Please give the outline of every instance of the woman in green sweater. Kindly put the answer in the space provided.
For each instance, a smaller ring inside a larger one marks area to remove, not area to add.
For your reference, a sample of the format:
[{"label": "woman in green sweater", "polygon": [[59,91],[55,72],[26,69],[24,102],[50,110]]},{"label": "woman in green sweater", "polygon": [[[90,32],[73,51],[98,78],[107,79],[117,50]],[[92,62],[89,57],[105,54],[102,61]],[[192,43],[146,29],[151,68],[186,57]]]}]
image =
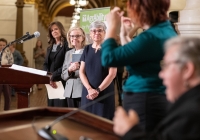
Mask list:
[{"label": "woman in green sweater", "polygon": [[[148,132],[150,132],[165,115],[167,104],[166,98],[164,92],[165,88],[162,83],[162,80],[158,76],[159,71],[161,70],[160,63],[162,59],[164,54],[163,49],[163,45],[166,40],[177,35],[168,20],[167,13],[170,4],[170,0],[129,0],[127,3],[127,11],[130,18],[132,22],[145,30],[145,31],[132,40],[131,40],[129,36],[130,30],[129,26],[130,26],[128,19],[123,17],[123,14],[118,7],[114,8],[107,16],[106,18],[108,26],[105,42],[102,45],[102,53],[101,57],[103,66],[112,67],[126,66],[129,76],[125,82],[123,86],[124,95],[123,106],[127,112],[130,109],[134,109],[138,114],[140,118],[140,126]],[[120,36],[122,47],[118,47],[118,45],[115,39],[117,34],[121,27]],[[120,25],[119,23],[123,23]]]}]

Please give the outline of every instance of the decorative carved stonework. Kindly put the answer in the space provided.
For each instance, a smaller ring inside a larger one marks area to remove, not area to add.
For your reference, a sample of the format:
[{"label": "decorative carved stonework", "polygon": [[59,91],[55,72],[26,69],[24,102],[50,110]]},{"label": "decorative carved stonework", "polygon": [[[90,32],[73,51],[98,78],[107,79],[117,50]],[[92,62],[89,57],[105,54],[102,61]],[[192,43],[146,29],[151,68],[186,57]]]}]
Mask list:
[{"label": "decorative carved stonework", "polygon": [[24,3],[29,4],[35,4],[35,0],[24,0]]},{"label": "decorative carved stonework", "polygon": [[15,3],[18,9],[19,8],[23,8],[24,6],[24,1],[22,0],[17,0],[17,2]]},{"label": "decorative carved stonework", "polygon": [[48,28],[49,23],[53,20],[52,19],[48,12],[46,8],[46,5],[45,5],[41,3],[40,4],[40,0],[36,0],[35,2],[35,6],[38,10],[39,23],[40,21],[44,27],[47,28]]}]

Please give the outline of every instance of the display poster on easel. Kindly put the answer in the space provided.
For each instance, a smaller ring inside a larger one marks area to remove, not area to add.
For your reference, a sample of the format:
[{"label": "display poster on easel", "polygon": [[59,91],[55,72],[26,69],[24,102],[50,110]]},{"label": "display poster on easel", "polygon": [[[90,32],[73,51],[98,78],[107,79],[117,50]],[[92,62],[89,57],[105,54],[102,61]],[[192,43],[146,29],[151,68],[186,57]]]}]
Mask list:
[{"label": "display poster on easel", "polygon": [[98,20],[99,21],[103,21],[107,26],[105,19],[106,21],[105,17],[107,13],[108,14],[110,11],[110,7],[102,7],[104,8],[99,8],[89,9],[81,10],[80,15],[80,27],[85,31],[86,35],[86,43],[88,44],[92,43],[92,40],[90,38],[90,34],[89,36],[90,30],[89,32],[89,27],[91,23]]}]

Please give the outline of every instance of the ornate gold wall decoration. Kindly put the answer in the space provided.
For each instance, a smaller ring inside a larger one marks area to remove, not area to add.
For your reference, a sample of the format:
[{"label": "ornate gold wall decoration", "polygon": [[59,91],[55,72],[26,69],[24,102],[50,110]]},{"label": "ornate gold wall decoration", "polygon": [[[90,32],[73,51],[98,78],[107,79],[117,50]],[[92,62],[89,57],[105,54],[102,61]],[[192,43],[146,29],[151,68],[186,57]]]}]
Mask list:
[{"label": "ornate gold wall decoration", "polygon": [[52,18],[48,12],[46,7],[48,6],[42,3],[41,4],[41,0],[35,0],[35,6],[38,10],[38,16],[39,22],[41,22],[43,26],[47,29],[49,24],[52,20]]},{"label": "ornate gold wall decoration", "polygon": [[27,4],[35,4],[35,0],[24,0],[24,3]]},{"label": "ornate gold wall decoration", "polygon": [[[59,11],[63,8],[70,6],[69,1],[65,0],[21,0],[26,4],[34,4],[36,9],[38,9],[38,16],[39,22],[41,22],[44,27],[47,28],[50,23]],[[126,1],[128,0],[89,0],[90,7],[85,6],[86,10],[88,8],[94,8],[105,7],[110,6],[111,8],[115,6],[117,6],[121,8],[121,9],[126,11]],[[94,6],[96,5],[97,7]]]}]

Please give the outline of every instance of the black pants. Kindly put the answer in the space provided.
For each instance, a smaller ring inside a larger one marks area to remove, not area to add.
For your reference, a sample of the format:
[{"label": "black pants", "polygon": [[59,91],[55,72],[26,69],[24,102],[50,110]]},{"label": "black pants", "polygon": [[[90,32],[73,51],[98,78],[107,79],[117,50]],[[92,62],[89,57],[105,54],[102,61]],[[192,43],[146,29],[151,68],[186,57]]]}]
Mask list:
[{"label": "black pants", "polygon": [[124,95],[123,105],[125,110],[127,111],[130,109],[134,109],[138,114],[140,119],[140,123],[139,125],[148,133],[152,131],[156,126],[163,118],[166,114],[166,113],[168,106],[169,105],[165,95],[164,94],[146,93],[141,93],[125,92]]},{"label": "black pants", "polygon": [[79,108],[81,105],[81,98],[67,98],[68,107],[72,107]]},{"label": "black pants", "polygon": [[0,85],[0,96],[2,91],[3,92],[4,98],[4,110],[9,110],[10,109],[11,97],[11,89],[9,85]]},{"label": "black pants", "polygon": [[[67,99],[47,99],[48,103],[48,106],[51,107],[68,107],[67,104]],[[48,98],[48,97],[47,96],[47,98]]]},{"label": "black pants", "polygon": [[120,107],[122,104],[122,77],[123,73],[117,72],[117,75],[114,81],[114,85],[115,83],[117,85],[118,95],[118,100]]}]

